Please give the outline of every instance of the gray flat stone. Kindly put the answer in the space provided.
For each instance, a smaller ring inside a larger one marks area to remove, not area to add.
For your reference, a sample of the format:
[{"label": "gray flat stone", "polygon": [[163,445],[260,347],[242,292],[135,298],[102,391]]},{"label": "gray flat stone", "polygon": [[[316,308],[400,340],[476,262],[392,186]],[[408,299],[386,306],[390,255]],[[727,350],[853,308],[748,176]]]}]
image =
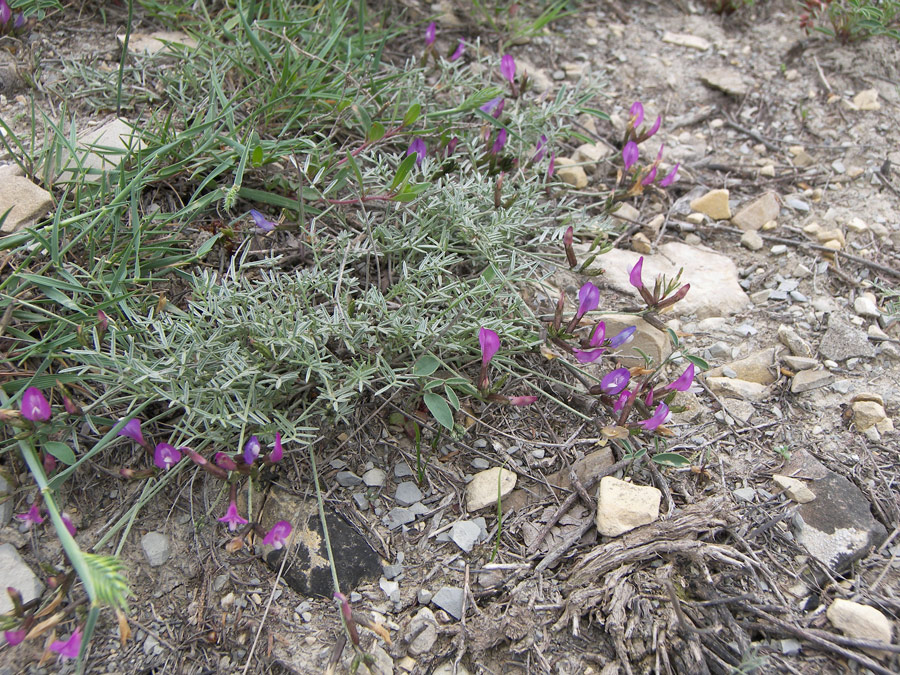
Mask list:
[{"label": "gray flat stone", "polygon": [[822,357],[839,362],[851,358],[858,357],[873,358],[875,354],[875,348],[868,340],[866,333],[860,329],[832,314],[829,323],[828,328],[819,345],[819,352]]},{"label": "gray flat stone", "polygon": [[85,182],[99,182],[106,172],[117,169],[126,156],[144,146],[140,138],[140,132],[122,119],[113,119],[106,123],[79,135],[76,150],[76,156],[65,159],[57,180],[64,182],[72,181],[78,171],[86,168]]},{"label": "gray flat stone", "polygon": [[391,509],[387,515],[385,521],[386,526],[391,530],[396,529],[404,525],[414,522],[416,516],[410,509],[398,507]]},{"label": "gray flat stone", "polygon": [[363,473],[362,480],[364,484],[370,487],[380,487],[384,485],[387,475],[382,469],[374,468]]},{"label": "gray flat stone", "polygon": [[400,463],[394,466],[394,476],[397,478],[401,478],[410,477],[415,475],[413,470],[405,463]]},{"label": "gray flat stone", "polygon": [[422,500],[424,495],[415,483],[410,481],[399,483],[395,495],[395,500],[401,507],[408,507]]},{"label": "gray flat stone", "polygon": [[402,565],[396,564],[391,565],[385,565],[383,568],[384,575],[387,579],[392,580],[401,575],[404,569]]},{"label": "gray flat stone", "polygon": [[438,637],[438,628],[437,621],[432,611],[428,607],[423,607],[416,614],[411,621],[407,629],[409,635],[417,635],[410,643],[408,650],[414,656],[420,656],[431,651]]},{"label": "gray flat stone", "polygon": [[834,375],[828,371],[824,370],[815,370],[809,369],[797,372],[792,381],[791,388],[791,393],[801,393],[827,386],[834,381]]},{"label": "gray flat stone", "polygon": [[458,620],[462,619],[463,613],[463,609],[464,593],[463,589],[455,587],[444,586],[432,597],[432,604],[436,605]]},{"label": "gray flat stone", "polygon": [[354,487],[359,485],[362,483],[362,479],[354,473],[350,471],[339,471],[335,477],[339,485],[343,487]]},{"label": "gray flat stone", "polygon": [[0,588],[4,589],[0,595],[0,614],[5,614],[13,609],[13,604],[6,590],[7,586],[14,588],[21,594],[23,602],[28,602],[40,597],[44,590],[45,586],[21,557],[12,544],[6,543],[0,546]]},{"label": "gray flat stone", "polygon": [[481,536],[481,528],[475,523],[471,521],[459,521],[452,526],[450,534],[450,538],[466,553],[470,552],[475,544]]},{"label": "gray flat stone", "polygon": [[170,540],[168,536],[159,532],[151,531],[144,535],[141,540],[141,544],[145,555],[151,567],[157,567],[166,563],[170,555]]}]

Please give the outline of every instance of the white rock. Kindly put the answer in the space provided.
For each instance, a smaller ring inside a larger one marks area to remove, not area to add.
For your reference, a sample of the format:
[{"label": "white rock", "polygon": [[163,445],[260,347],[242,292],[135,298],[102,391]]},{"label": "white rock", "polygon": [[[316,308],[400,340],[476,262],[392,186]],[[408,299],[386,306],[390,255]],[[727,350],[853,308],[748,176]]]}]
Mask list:
[{"label": "white rock", "polygon": [[877,642],[891,643],[892,637],[892,622],[876,608],[858,603],[838,598],[829,607],[826,613],[828,620],[837,628],[850,637]]},{"label": "white rock", "polygon": [[781,488],[782,488],[787,496],[794,501],[801,504],[810,502],[817,497],[806,485],[803,481],[792,477],[776,474],[772,476],[774,482]]},{"label": "white rock", "polygon": [[606,476],[601,481],[598,496],[598,504],[596,518],[597,529],[602,535],[612,537],[620,535],[637,527],[651,523],[658,519],[661,493],[657,488],[649,486],[640,486],[617,479],[611,476]]},{"label": "white rock", "polygon": [[0,584],[3,590],[0,594],[0,615],[12,611],[13,604],[5,588],[10,587],[17,589],[21,595],[24,604],[40,597],[44,590],[45,586],[21,557],[13,545],[9,543],[0,544]]},{"label": "white rock", "polygon": [[498,497],[501,499],[512,491],[517,481],[517,475],[513,472],[499,467],[495,467],[476,474],[468,485],[466,491],[467,510],[471,512],[497,503]]},{"label": "white rock", "polygon": [[741,206],[733,217],[732,222],[735,226],[745,231],[758,230],[764,227],[768,222],[773,221],[779,216],[780,206],[777,195],[772,192],[767,192],[755,199]]},{"label": "white rock", "polygon": [[630,221],[639,221],[640,217],[640,211],[632,205],[627,203],[621,202],[612,214],[614,218],[618,218],[630,224],[634,223]]},{"label": "white rock", "polygon": [[474,521],[459,521],[451,527],[450,537],[463,551],[467,553],[471,551],[474,545],[480,537],[481,533],[481,528]]},{"label": "white rock", "polygon": [[851,407],[853,412],[853,421],[859,431],[864,431],[881,423],[887,418],[883,405],[871,400],[861,400],[853,403]]},{"label": "white rock", "polygon": [[662,40],[664,42],[701,51],[707,51],[710,47],[710,43],[704,38],[687,34],[672,33],[668,31],[664,33]]},{"label": "white rock", "polygon": [[854,302],[854,311],[860,316],[871,318],[876,318],[880,315],[874,295],[870,293],[864,293],[857,297]]},{"label": "white rock", "polygon": [[116,169],[129,153],[145,146],[140,139],[140,131],[121,119],[113,119],[105,124],[88,132],[79,135],[76,150],[76,158],[67,158],[63,164],[63,168],[57,180],[65,182],[73,180],[78,170],[87,169],[84,180],[88,182],[99,182],[105,172]]},{"label": "white rock", "polygon": [[185,33],[174,31],[158,31],[153,33],[145,33],[135,32],[129,38],[128,51],[132,54],[142,54],[153,55],[164,51],[177,52],[180,47],[185,47],[192,51],[197,45],[197,41]]},{"label": "white rock", "polygon": [[2,234],[12,233],[24,227],[31,226],[38,220],[44,218],[53,205],[52,195],[23,176],[5,174],[0,182],[0,214],[8,212],[2,226]]},{"label": "white rock", "polygon": [[719,396],[738,398],[749,401],[760,401],[765,397],[768,391],[768,387],[759,383],[726,377],[708,377],[706,381],[711,390]]},{"label": "white rock", "polygon": [[151,567],[157,567],[162,565],[170,558],[170,541],[168,536],[159,532],[151,531],[144,535],[141,540],[141,544],[146,557]]},{"label": "white rock", "polygon": [[740,244],[751,251],[756,251],[761,250],[764,246],[764,242],[761,236],[755,231],[746,231],[741,237]]},{"label": "white rock", "polygon": [[722,91],[732,96],[741,97],[745,96],[748,91],[748,87],[742,77],[741,71],[734,68],[715,68],[702,73],[700,76],[701,81],[708,86]]},{"label": "white rock", "polygon": [[854,96],[850,108],[862,111],[872,111],[879,110],[881,106],[878,100],[879,94],[878,90],[874,89],[868,89],[860,92]]}]

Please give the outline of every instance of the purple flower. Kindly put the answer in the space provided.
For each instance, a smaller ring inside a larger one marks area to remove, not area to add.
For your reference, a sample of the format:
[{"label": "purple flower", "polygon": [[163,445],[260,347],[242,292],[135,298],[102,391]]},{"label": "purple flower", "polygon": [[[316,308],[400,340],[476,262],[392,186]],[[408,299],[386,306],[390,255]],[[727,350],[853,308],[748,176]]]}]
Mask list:
[{"label": "purple flower", "polygon": [[291,524],[287,521],[278,521],[265,536],[263,540],[263,544],[279,549],[283,548],[292,530]]},{"label": "purple flower", "polygon": [[452,156],[460,140],[456,137],[451,138],[446,147],[446,156],[448,157]]},{"label": "purple flower", "polygon": [[595,285],[590,282],[586,282],[579,290],[578,294],[579,304],[576,316],[579,320],[584,314],[597,308],[599,304],[599,290]]},{"label": "purple flower", "polygon": [[515,396],[509,398],[509,403],[516,406],[525,406],[533,404],[537,400],[537,396],[531,395],[529,396]]},{"label": "purple flower", "polygon": [[605,338],[605,333],[606,329],[604,321],[600,321],[595,328],[589,341],[590,346],[596,347],[602,344]]},{"label": "purple flower", "polygon": [[273,463],[279,462],[283,457],[283,452],[281,440],[281,436],[280,432],[276,432],[275,439],[274,447],[268,456],[268,460]]},{"label": "purple flower", "polygon": [[420,167],[427,152],[426,144],[423,139],[419,137],[415,137],[411,142],[405,156],[408,156],[413,153],[416,153],[416,165]]},{"label": "purple flower", "polygon": [[645,178],[641,182],[641,186],[646,186],[650,185],[654,182],[657,173],[657,169],[656,165],[653,165]]},{"label": "purple flower", "polygon": [[627,386],[630,379],[630,373],[628,369],[623,367],[615,369],[602,378],[601,383],[601,388],[605,394],[612,395],[618,394]]},{"label": "purple flower", "polygon": [[257,436],[252,435],[245,445],[243,453],[243,457],[246,464],[252,465],[259,455],[261,451],[261,445]]},{"label": "purple flower", "polygon": [[265,232],[269,232],[274,230],[277,224],[264,217],[260,212],[252,208],[249,212],[257,228]]},{"label": "purple flower", "polygon": [[50,420],[51,415],[51,409],[49,403],[40,390],[35,387],[28,387],[24,392],[21,401],[21,413],[27,419],[33,422]]},{"label": "purple flower", "polygon": [[465,44],[463,39],[460,39],[458,45],[454,51],[449,58],[449,62],[453,62],[457,60],[462,56],[465,51]]},{"label": "purple flower", "polygon": [[605,348],[601,348],[592,350],[581,350],[576,348],[574,351],[576,358],[580,363],[590,363],[600,358],[605,351]]},{"label": "purple flower", "polygon": [[641,256],[630,271],[629,280],[632,286],[639,289],[643,287],[642,278],[641,279],[642,272],[643,256]]},{"label": "purple flower", "polygon": [[45,519],[41,516],[39,505],[35,502],[26,513],[16,514],[15,517],[20,520],[32,523],[34,525],[38,525],[43,523]]},{"label": "purple flower", "polygon": [[501,59],[501,64],[500,69],[502,76],[512,84],[514,83],[516,68],[516,64],[513,56],[509,54],[505,54]]},{"label": "purple flower", "polygon": [[670,185],[675,181],[680,164],[681,163],[676,163],[676,165],[671,169],[669,173],[665,175],[658,185],[661,187],[666,187]]},{"label": "purple flower", "polygon": [[616,349],[626,344],[632,340],[637,326],[632,326],[627,328],[626,328],[610,339],[609,344],[610,349]]},{"label": "purple flower", "polygon": [[663,388],[683,392],[689,390],[693,382],[695,372],[693,363],[690,363],[681,376]]},{"label": "purple flower", "polygon": [[639,151],[637,144],[633,141],[629,141],[624,147],[622,153],[625,171],[629,171],[634,164],[638,161]]},{"label": "purple flower", "polygon": [[0,25],[4,26],[10,19],[12,14],[11,9],[8,4],[6,0],[0,0]]},{"label": "purple flower", "polygon": [[652,407],[653,402],[654,398],[654,394],[653,390],[649,390],[645,399],[645,403],[648,407]]},{"label": "purple flower", "polygon": [[537,163],[541,161],[546,153],[547,138],[543,133],[537,143],[534,154],[532,158],[532,163]]},{"label": "purple flower", "polygon": [[214,456],[214,463],[218,466],[227,471],[233,471],[237,470],[237,464],[233,459],[223,452],[217,452]]},{"label": "purple flower", "polygon": [[651,417],[638,423],[641,426],[648,431],[656,429],[668,419],[670,412],[665,403],[660,403]]},{"label": "purple flower", "polygon": [[108,316],[102,310],[98,310],[97,313],[98,330],[101,334],[105,334],[108,327]]},{"label": "purple flower", "polygon": [[61,512],[60,516],[63,523],[70,535],[74,537],[77,531],[77,529],[67,514]]},{"label": "purple flower", "polygon": [[19,12],[15,17],[14,22],[14,29],[17,30],[21,29],[24,25],[25,21],[23,12]]},{"label": "purple flower", "polygon": [[633,103],[630,109],[630,113],[632,117],[631,120],[633,128],[636,128],[640,126],[643,120],[644,114],[644,110],[641,101],[637,101]]},{"label": "purple flower", "polygon": [[620,395],[615,404],[613,409],[616,414],[622,411],[632,392],[627,391],[623,391]]},{"label": "purple flower", "polygon": [[180,451],[169,444],[165,443],[157,443],[154,453],[154,465],[163,470],[168,470],[180,461],[182,455]]},{"label": "purple flower", "polygon": [[50,650],[56,652],[62,657],[70,659],[77,658],[81,648],[82,637],[80,629],[77,627],[68,640],[64,642],[60,640],[54,641],[50,646]]},{"label": "purple flower", "polygon": [[119,430],[118,435],[129,438],[143,446],[146,445],[141,429],[141,425],[140,420],[136,418],[132,418]]},{"label": "purple flower", "polygon": [[504,102],[503,96],[499,96],[490,100],[478,108],[486,114],[490,114],[499,106]]},{"label": "purple flower", "polygon": [[436,26],[435,22],[430,22],[426,29],[425,36],[425,46],[426,48],[430,47],[435,42],[436,36]]},{"label": "purple flower", "polygon": [[19,630],[8,630],[4,631],[4,636],[7,642],[10,646],[14,646],[20,644],[24,640],[27,633],[25,629],[21,629]]},{"label": "purple flower", "polygon": [[657,116],[656,120],[654,124],[648,132],[646,132],[646,138],[650,138],[659,130],[661,123],[661,116]]},{"label": "purple flower", "polygon": [[486,367],[498,350],[500,344],[498,334],[493,330],[482,327],[479,331],[479,340],[482,356],[482,367]]},{"label": "purple flower", "polygon": [[551,153],[547,171],[547,180],[549,181],[555,173],[555,151],[552,151]]},{"label": "purple flower", "polygon": [[496,154],[502,151],[507,139],[507,133],[506,129],[500,129],[498,133],[495,141],[492,148],[492,154]]},{"label": "purple flower", "polygon": [[238,525],[246,525],[249,521],[240,516],[237,506],[234,500],[232,499],[229,504],[224,517],[218,519],[218,521],[228,524],[229,531],[233,532],[237,529]]}]

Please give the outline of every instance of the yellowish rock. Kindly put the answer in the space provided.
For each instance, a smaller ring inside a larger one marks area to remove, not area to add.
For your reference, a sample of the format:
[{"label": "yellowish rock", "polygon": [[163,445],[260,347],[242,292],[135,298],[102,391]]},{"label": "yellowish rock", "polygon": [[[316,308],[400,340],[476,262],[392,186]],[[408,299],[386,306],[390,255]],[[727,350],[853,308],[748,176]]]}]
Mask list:
[{"label": "yellowish rock", "polygon": [[822,230],[816,233],[816,236],[819,241],[823,243],[832,240],[836,240],[840,242],[842,246],[846,246],[846,239],[842,231],[837,228],[831,228],[826,230]]},{"label": "yellowish rock", "polygon": [[[893,626],[890,620],[876,608],[858,603],[838,598],[831,604],[826,612],[827,619],[837,628],[850,637],[889,644],[892,639]],[[878,651],[879,655],[886,652]]]},{"label": "yellowish rock", "polygon": [[814,500],[816,496],[806,485],[804,481],[791,477],[777,474],[773,474],[772,478],[776,485],[784,490],[784,493],[792,500],[800,504],[807,503]]},{"label": "yellowish rock", "polygon": [[617,479],[611,476],[606,476],[601,479],[597,502],[596,525],[599,533],[605,536],[612,537],[620,535],[637,527],[651,523],[658,519],[661,493],[656,487],[640,486]]},{"label": "yellowish rock", "polygon": [[498,467],[494,467],[477,473],[466,488],[467,510],[472,512],[493,504],[511,492],[515,486],[518,477],[514,472]]},{"label": "yellowish rock", "polygon": [[859,217],[852,217],[846,224],[847,228],[853,232],[858,233],[864,232],[868,230],[868,224]]},{"label": "yellowish rock", "polygon": [[578,165],[573,158],[558,157],[556,160],[556,175],[564,182],[570,185],[576,189],[582,189],[588,185],[588,179],[583,167]]},{"label": "yellowish rock", "polygon": [[813,236],[817,236],[821,229],[821,224],[814,222],[806,224],[802,229],[805,234]]},{"label": "yellowish rock", "polygon": [[881,106],[878,100],[879,94],[876,89],[870,89],[859,92],[852,100],[852,108],[861,111],[871,111],[880,110]]},{"label": "yellowish rock", "polygon": [[838,251],[842,249],[842,245],[840,241],[835,239],[824,242],[826,243],[822,244],[825,248],[831,249],[833,251]]},{"label": "yellowish rock", "polygon": [[704,221],[706,216],[702,213],[698,213],[694,213],[688,214],[685,218],[686,221],[692,224],[697,225],[702,224]]},{"label": "yellowish rock", "polygon": [[766,164],[760,168],[759,173],[761,176],[768,177],[774,177],[776,174],[775,166],[772,164]]},{"label": "yellowish rock", "polygon": [[652,251],[652,244],[648,237],[640,232],[634,235],[631,241],[632,249],[637,252],[643,254],[650,254]]},{"label": "yellowish rock", "polygon": [[875,426],[883,420],[887,418],[886,413],[882,405],[876,401],[868,400],[861,400],[853,403],[851,407],[853,412],[853,420],[856,426],[859,431],[864,431],[869,428]]},{"label": "yellowish rock", "polygon": [[726,220],[731,218],[731,211],[729,205],[729,191],[726,189],[716,189],[690,202],[690,208],[693,210],[709,216],[715,220]]}]

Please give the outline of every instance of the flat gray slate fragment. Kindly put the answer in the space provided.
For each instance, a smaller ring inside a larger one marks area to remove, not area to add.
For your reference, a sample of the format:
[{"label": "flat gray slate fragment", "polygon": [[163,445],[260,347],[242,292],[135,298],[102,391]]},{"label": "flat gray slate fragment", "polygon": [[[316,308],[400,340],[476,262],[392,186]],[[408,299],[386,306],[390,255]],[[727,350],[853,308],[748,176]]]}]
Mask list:
[{"label": "flat gray slate fragment", "polygon": [[451,539],[466,553],[470,552],[475,544],[481,536],[481,529],[478,524],[472,521],[459,521],[452,526],[450,534]]},{"label": "flat gray slate fragment", "polygon": [[5,614],[13,609],[13,604],[6,590],[7,587],[15,588],[21,593],[23,602],[29,602],[39,597],[44,589],[44,585],[22,558],[12,544],[6,543],[0,546],[0,581],[3,591],[0,595],[0,614]]},{"label": "flat gray slate fragment", "polygon": [[819,348],[819,353],[822,357],[840,362],[850,358],[858,357],[873,358],[875,354],[875,348],[869,341],[865,332],[846,321],[832,314],[826,332],[821,341]]},{"label": "flat gray slate fragment", "polygon": [[149,532],[142,537],[141,542],[145,555],[151,567],[155,567],[163,565],[169,559],[170,553],[170,541],[168,536],[162,533],[156,532]]},{"label": "flat gray slate fragment", "polygon": [[462,588],[444,586],[432,597],[432,604],[436,605],[458,620],[461,620],[463,613],[464,592]]},{"label": "flat gray slate fragment", "polygon": [[402,462],[394,466],[394,476],[397,478],[401,478],[410,477],[414,475],[414,473],[410,467],[405,463]]},{"label": "flat gray slate fragment", "polygon": [[353,487],[362,484],[362,479],[354,473],[350,471],[341,471],[336,474],[336,479],[339,485],[343,487]]},{"label": "flat gray slate fragment", "polygon": [[397,529],[402,526],[413,522],[416,516],[410,509],[399,507],[394,507],[387,515],[385,521],[386,526],[391,530]]},{"label": "flat gray slate fragment", "polygon": [[399,483],[395,495],[395,500],[400,506],[407,507],[421,501],[424,496],[415,483],[410,481]]},{"label": "flat gray slate fragment", "polygon": [[362,479],[365,484],[370,487],[380,487],[384,485],[386,478],[386,472],[381,469],[373,468],[363,474]]}]

